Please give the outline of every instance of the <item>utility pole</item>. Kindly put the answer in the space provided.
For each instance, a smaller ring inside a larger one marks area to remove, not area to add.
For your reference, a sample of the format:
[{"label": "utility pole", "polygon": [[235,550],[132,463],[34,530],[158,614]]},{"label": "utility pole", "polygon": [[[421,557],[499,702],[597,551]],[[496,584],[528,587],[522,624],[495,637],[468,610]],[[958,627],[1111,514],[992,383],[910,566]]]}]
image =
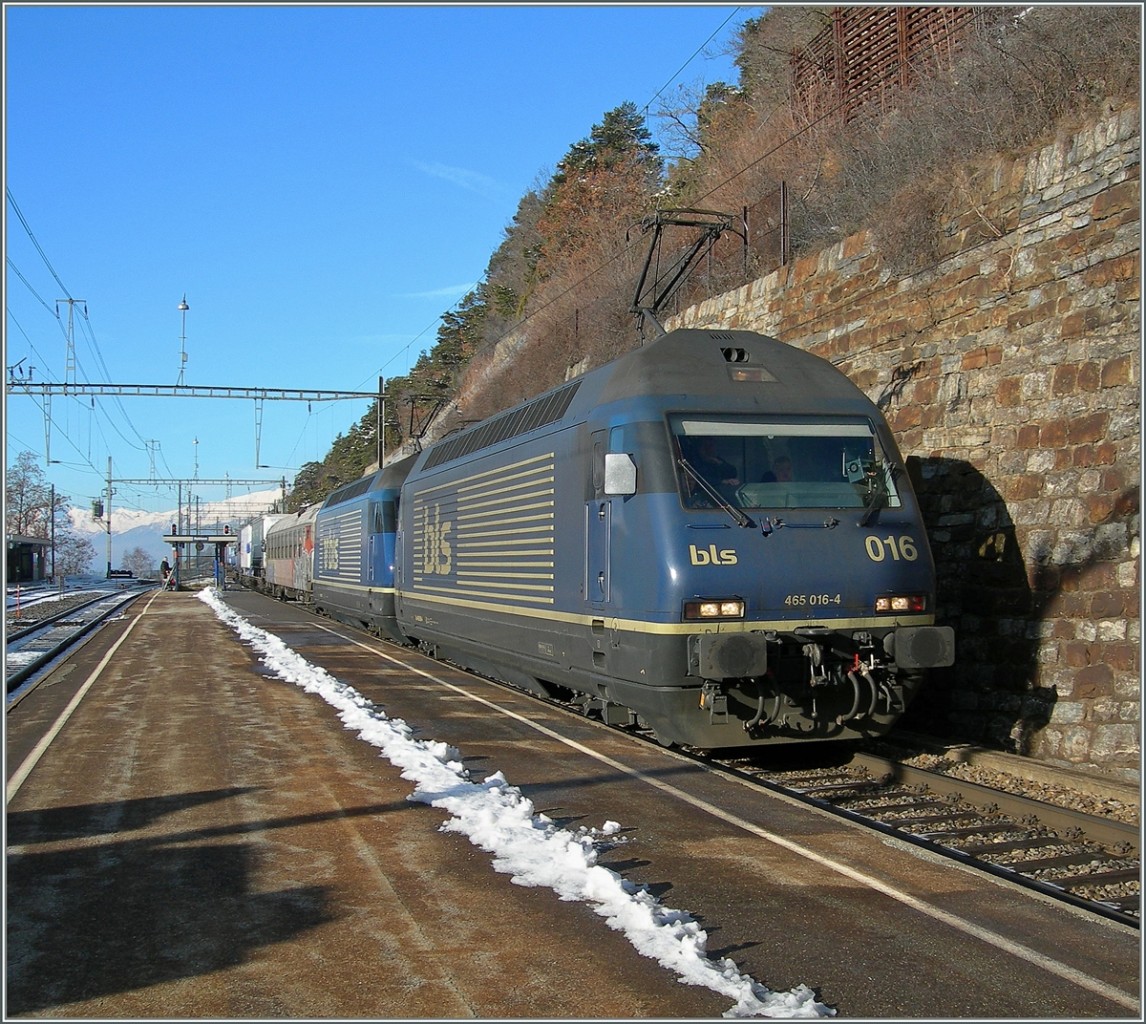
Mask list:
[{"label": "utility pole", "polygon": [[106,541],[107,579],[111,579],[112,559],[111,551],[112,543],[111,515],[113,490],[112,485],[112,459],[109,455],[108,460],[107,493],[105,514],[106,518],[105,523],[107,536]]},{"label": "utility pole", "polygon": [[[58,320],[60,303],[67,302],[69,310],[68,314],[67,339],[65,371],[65,381],[63,387],[64,394],[68,394],[68,388],[76,386],[76,363],[74,339],[74,307],[77,302],[84,303],[84,315],[87,315],[86,300],[82,299],[67,298],[56,300],[56,314]],[[50,400],[44,403],[45,439],[45,461],[49,466],[52,461],[50,457],[51,419],[51,405]],[[32,376],[29,372],[29,381]]]},{"label": "utility pole", "polygon": [[[59,314],[59,304],[65,302],[69,305],[67,336],[67,344],[65,374],[65,384],[75,385],[76,381],[76,364],[74,340],[74,306],[76,302],[87,303],[84,299],[67,298],[56,300],[57,318]],[[87,312],[85,304],[84,311],[86,317]]]},{"label": "utility pole", "polygon": [[56,550],[55,533],[56,504],[55,491],[55,487],[52,483],[50,494],[50,533],[51,555],[51,574],[53,583],[55,583],[55,554]]},{"label": "utility pole", "polygon": [[376,407],[377,453],[379,469],[383,468],[384,456],[384,434],[385,420],[384,405],[385,401],[384,394],[384,378],[380,374],[378,382],[378,397]]},{"label": "utility pole", "polygon": [[[195,497],[195,530],[196,534],[201,533],[200,497],[197,493]],[[201,541],[197,543],[194,558],[194,574],[197,578],[201,572],[200,551]],[[197,476],[197,463],[196,465],[196,478]]]}]

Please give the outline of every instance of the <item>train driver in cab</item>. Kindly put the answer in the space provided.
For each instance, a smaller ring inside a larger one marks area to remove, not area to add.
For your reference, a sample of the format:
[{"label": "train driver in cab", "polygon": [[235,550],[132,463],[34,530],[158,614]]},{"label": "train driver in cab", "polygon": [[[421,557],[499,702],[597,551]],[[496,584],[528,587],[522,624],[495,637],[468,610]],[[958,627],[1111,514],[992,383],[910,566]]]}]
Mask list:
[{"label": "train driver in cab", "polygon": [[700,437],[697,444],[695,468],[710,485],[722,493],[726,493],[740,484],[737,468],[717,454],[715,437]]}]

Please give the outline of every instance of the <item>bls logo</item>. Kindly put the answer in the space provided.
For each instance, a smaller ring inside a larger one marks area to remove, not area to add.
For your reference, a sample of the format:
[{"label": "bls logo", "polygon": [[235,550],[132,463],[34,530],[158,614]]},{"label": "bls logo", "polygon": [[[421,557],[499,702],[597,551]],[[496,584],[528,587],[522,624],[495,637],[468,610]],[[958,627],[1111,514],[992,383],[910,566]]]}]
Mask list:
[{"label": "bls logo", "polygon": [[696,566],[712,565],[723,566],[729,566],[737,564],[738,560],[737,555],[734,549],[724,549],[718,550],[715,544],[711,544],[707,549],[702,549],[694,545],[689,545],[690,563]]},{"label": "bls logo", "polygon": [[430,574],[447,575],[452,571],[452,546],[449,539],[452,529],[452,523],[441,519],[438,505],[434,505],[432,509],[422,506],[422,520],[423,548],[422,571]]},{"label": "bls logo", "polygon": [[323,571],[331,572],[337,572],[339,568],[339,544],[337,535],[328,535],[321,538],[321,558]]}]

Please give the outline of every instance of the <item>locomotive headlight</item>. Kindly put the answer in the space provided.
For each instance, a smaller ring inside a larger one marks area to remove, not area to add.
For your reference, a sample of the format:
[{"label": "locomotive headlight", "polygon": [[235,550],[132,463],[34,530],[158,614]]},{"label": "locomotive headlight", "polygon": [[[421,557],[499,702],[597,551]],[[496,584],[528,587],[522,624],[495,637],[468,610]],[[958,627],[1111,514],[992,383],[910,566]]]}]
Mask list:
[{"label": "locomotive headlight", "polygon": [[926,598],[922,595],[887,595],[878,597],[875,602],[875,612],[880,613],[912,613],[923,612],[926,607]]},{"label": "locomotive headlight", "polygon": [[685,621],[696,620],[716,620],[743,619],[745,614],[745,603],[743,599],[736,598],[692,600],[684,603],[684,616]]}]

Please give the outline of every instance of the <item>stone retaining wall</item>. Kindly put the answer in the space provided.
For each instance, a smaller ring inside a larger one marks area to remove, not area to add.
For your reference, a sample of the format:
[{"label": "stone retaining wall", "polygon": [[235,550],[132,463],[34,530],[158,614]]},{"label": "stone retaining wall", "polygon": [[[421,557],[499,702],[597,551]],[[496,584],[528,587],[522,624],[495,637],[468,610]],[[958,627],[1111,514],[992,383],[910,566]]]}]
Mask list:
[{"label": "stone retaining wall", "polygon": [[665,326],[746,328],[767,333],[832,360],[885,410],[925,508],[940,581],[939,618],[958,631],[957,667],[937,675],[907,715],[904,726],[1138,780],[1140,756],[1139,480],[1140,476],[1140,112],[1133,107],[1024,158],[985,168],[942,225],[941,256],[934,266],[897,278],[884,265],[869,233],[858,234],[757,281],[688,309]]}]

